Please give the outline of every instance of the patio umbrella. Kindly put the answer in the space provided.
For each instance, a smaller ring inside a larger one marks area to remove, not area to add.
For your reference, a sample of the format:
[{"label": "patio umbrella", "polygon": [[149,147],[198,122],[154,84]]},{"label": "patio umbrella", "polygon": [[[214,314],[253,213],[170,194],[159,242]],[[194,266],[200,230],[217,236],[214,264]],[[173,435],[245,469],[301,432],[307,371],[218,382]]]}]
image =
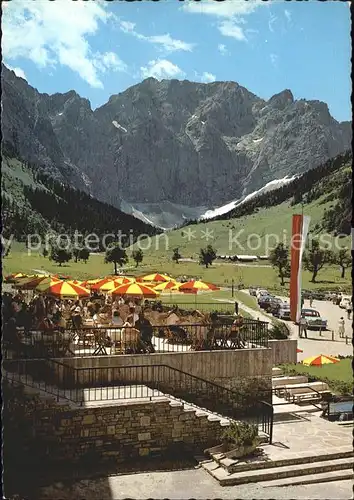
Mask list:
[{"label": "patio umbrella", "polygon": [[167,282],[173,280],[171,277],[157,273],[152,274],[148,275],[138,278],[137,277],[137,281],[142,282],[158,282],[156,283]]},{"label": "patio umbrella", "polygon": [[307,358],[301,362],[304,363],[302,364],[309,366],[321,366],[325,364],[332,364],[340,362],[340,360],[339,359],[332,356],[325,355],[321,354],[321,355],[314,356]]},{"label": "patio umbrella", "polygon": [[160,283],[155,286],[154,285],[154,290],[159,292],[167,290],[169,291],[173,290],[177,290],[178,286],[182,285],[181,284],[174,281],[166,281],[168,282],[164,282]]},{"label": "patio umbrella", "polygon": [[139,283],[130,283],[124,284],[119,286],[110,292],[108,292],[114,296],[118,295],[121,296],[126,295],[124,296],[144,297],[155,298],[159,296],[159,293],[143,284]]},{"label": "patio umbrella", "polygon": [[113,290],[119,286],[125,284],[131,284],[132,282],[129,278],[123,277],[121,277],[116,279],[112,279],[99,287],[98,290],[104,292],[108,292]]},{"label": "patio umbrella", "polygon": [[25,278],[18,283],[18,287],[19,287],[24,290],[31,290],[35,289],[38,285],[42,284],[50,284],[52,280],[56,282],[60,281],[60,280],[56,278],[54,279],[48,276],[35,276],[31,277]]},{"label": "patio umbrella", "polygon": [[212,291],[219,290],[220,288],[213,284],[197,280],[191,280],[179,286],[178,289],[179,291],[187,293],[197,293],[201,291]]},{"label": "patio umbrella", "polygon": [[14,282],[18,279],[23,278],[27,278],[28,276],[27,274],[21,273],[13,273],[7,276],[6,276],[4,281],[8,283],[13,282]]},{"label": "patio umbrella", "polygon": [[89,290],[81,286],[69,283],[64,281],[52,283],[46,287],[41,288],[41,291],[46,294],[62,298],[88,297],[90,294]]},{"label": "patio umbrella", "polygon": [[102,278],[94,278],[96,279],[91,279],[83,281],[81,284],[81,286],[83,286],[87,288],[91,288],[91,286],[103,280]]}]

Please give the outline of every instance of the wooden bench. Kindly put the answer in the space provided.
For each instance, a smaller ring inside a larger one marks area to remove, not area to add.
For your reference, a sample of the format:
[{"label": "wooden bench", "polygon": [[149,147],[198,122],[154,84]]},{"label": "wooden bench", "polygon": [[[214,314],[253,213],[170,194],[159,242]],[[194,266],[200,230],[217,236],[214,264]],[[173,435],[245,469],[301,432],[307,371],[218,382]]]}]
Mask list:
[{"label": "wooden bench", "polygon": [[284,389],[284,397],[288,400],[293,402],[296,400],[300,400],[306,394],[311,394],[311,392],[314,397],[318,397],[317,393],[322,392],[329,392],[329,388],[327,384],[319,381],[319,382],[306,383],[289,386]]},{"label": "wooden bench", "polygon": [[315,392],[313,391],[296,395],[293,395],[292,403],[293,402],[298,403],[305,399],[309,400],[320,399],[322,395],[331,393],[332,392],[328,389],[329,390],[323,390]]},{"label": "wooden bench", "polygon": [[297,385],[301,384],[304,385],[308,383],[308,378],[309,377],[300,375],[301,376],[284,377],[280,377],[272,378],[272,387],[277,395],[281,395],[284,391],[285,388],[291,385]]}]

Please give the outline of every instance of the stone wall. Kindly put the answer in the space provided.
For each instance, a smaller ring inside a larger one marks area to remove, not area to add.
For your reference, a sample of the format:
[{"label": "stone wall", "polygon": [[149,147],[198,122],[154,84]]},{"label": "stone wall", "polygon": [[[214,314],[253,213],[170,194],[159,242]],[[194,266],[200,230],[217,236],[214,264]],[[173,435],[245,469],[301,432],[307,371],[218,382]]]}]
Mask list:
[{"label": "stone wall", "polygon": [[[162,398],[158,400],[122,403],[114,405],[97,406],[87,408],[63,403],[59,404],[51,397],[45,399],[33,393],[29,396],[24,390],[18,387],[11,400],[7,402],[6,418],[11,428],[16,429],[18,425],[29,431],[22,436],[22,446],[17,442],[18,450],[26,450],[31,454],[33,462],[54,462],[83,463],[91,461],[113,460],[117,463],[143,456],[159,455],[179,449],[183,446],[184,450],[197,451],[219,443],[223,428],[218,420],[213,417],[209,420],[207,414],[197,415],[195,409],[185,409],[181,403]],[[11,448],[11,439],[15,439],[15,434],[7,440],[7,445]]]},{"label": "stone wall", "polygon": [[287,339],[285,340],[270,340],[269,345],[272,351],[272,365],[276,366],[280,364],[297,363],[297,339]]}]

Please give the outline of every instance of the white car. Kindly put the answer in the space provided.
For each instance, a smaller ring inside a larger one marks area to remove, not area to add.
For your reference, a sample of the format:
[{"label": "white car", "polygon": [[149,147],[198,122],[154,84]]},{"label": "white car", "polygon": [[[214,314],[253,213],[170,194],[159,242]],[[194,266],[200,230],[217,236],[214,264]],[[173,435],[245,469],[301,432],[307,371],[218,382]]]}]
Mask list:
[{"label": "white car", "polygon": [[351,297],[347,296],[343,296],[341,301],[339,305],[339,307],[343,309],[347,309],[348,306],[351,305]]},{"label": "white car", "polygon": [[257,289],[256,296],[258,300],[261,296],[265,296],[270,294],[269,293],[268,290],[264,289]]}]

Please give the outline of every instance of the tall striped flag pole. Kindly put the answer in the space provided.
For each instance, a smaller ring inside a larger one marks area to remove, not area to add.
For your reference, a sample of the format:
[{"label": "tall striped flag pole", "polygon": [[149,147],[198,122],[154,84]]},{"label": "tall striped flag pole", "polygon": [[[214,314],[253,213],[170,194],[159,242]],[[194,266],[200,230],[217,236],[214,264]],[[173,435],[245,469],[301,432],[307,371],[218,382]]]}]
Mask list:
[{"label": "tall striped flag pole", "polygon": [[299,321],[301,314],[301,287],[302,283],[301,278],[302,264],[302,260],[309,228],[311,217],[295,214],[292,219],[292,229],[291,252],[291,262],[290,285],[290,312],[292,321]]}]

